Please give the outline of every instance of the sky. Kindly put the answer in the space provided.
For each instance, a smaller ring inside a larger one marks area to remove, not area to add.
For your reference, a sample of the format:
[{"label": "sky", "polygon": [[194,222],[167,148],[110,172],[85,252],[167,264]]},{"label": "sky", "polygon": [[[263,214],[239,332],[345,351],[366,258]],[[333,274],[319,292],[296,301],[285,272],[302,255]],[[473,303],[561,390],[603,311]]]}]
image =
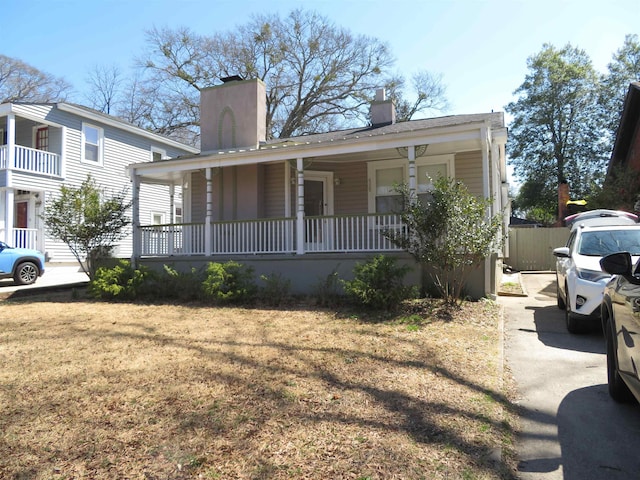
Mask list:
[{"label": "sky", "polygon": [[586,51],[598,71],[604,72],[613,55],[623,44],[626,33],[640,35],[640,0],[296,0],[0,0],[0,19],[3,40],[0,53],[23,61],[43,71],[63,78],[76,88],[76,96],[71,100],[81,103],[88,73],[97,66],[118,66],[122,72],[129,73],[136,57],[141,56],[146,48],[145,32],[154,27],[187,27],[199,35],[230,30],[247,22],[253,14],[277,13],[283,16],[295,8],[314,10],[354,33],[372,36],[388,43],[397,60],[395,70],[408,77],[419,69],[442,75],[450,108],[443,114],[461,114],[503,111],[508,103],[516,99],[512,93],[522,84],[527,73],[527,58],[539,52],[545,42],[560,48],[568,43]]}]

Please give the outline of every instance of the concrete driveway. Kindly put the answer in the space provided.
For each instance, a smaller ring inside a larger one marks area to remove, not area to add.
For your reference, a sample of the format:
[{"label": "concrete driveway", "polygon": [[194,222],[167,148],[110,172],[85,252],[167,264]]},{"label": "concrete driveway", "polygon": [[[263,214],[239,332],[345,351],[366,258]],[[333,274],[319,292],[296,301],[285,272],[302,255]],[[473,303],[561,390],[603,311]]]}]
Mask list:
[{"label": "concrete driveway", "polygon": [[88,276],[83,272],[78,264],[66,263],[47,263],[45,266],[45,272],[43,276],[38,278],[34,284],[30,285],[16,285],[12,279],[6,279],[0,280],[0,294],[24,290],[55,288],[62,286],[71,286],[77,284],[82,285],[88,283]]},{"label": "concrete driveway", "polygon": [[640,405],[619,405],[608,396],[604,339],[600,332],[579,335],[569,334],[565,328],[564,315],[556,306],[555,273],[525,273],[520,275],[528,297],[498,297],[505,311],[505,361],[517,384],[519,404],[521,408],[521,422],[517,445],[520,461],[518,470],[519,478],[527,480],[595,480],[640,479]]}]

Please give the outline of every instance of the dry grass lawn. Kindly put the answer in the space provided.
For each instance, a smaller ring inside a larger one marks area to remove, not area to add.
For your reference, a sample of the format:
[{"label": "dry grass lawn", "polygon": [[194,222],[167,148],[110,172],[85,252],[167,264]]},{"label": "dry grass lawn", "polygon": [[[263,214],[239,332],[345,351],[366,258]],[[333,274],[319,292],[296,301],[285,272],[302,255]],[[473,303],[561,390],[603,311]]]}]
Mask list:
[{"label": "dry grass lawn", "polygon": [[469,303],[448,319],[424,308],[377,323],[352,313],[337,313],[302,305],[295,309],[215,308],[198,305],[185,306],[99,303],[67,293],[0,301],[0,479],[513,479],[515,468],[511,443],[515,419],[502,370],[498,307],[492,302]]}]

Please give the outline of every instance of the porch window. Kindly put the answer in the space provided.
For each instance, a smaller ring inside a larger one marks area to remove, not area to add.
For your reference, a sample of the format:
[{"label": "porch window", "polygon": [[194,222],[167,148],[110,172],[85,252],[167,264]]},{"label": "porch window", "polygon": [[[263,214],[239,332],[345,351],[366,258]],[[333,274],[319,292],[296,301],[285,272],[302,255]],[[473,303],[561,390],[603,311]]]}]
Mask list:
[{"label": "porch window", "polygon": [[[395,189],[401,185],[409,185],[409,165],[408,161],[399,159],[374,162],[368,163],[369,199],[369,213],[399,213],[402,208],[402,197]],[[454,167],[454,155],[435,155],[416,159],[415,163],[416,169],[416,192],[420,201],[426,202],[430,200],[433,183],[440,175],[451,178],[455,176]]]},{"label": "porch window", "polygon": [[6,145],[7,143],[6,131],[2,128],[0,128],[0,145]]},{"label": "porch window", "polygon": [[418,198],[423,204],[428,203],[431,199],[431,193],[434,188],[434,183],[438,178],[439,176],[448,177],[448,169],[446,163],[440,163],[436,164],[417,165],[417,192]]},{"label": "porch window", "polygon": [[375,213],[391,213],[400,211],[402,207],[402,197],[395,189],[405,182],[404,175],[404,169],[401,165],[397,167],[376,169],[375,174]]},{"label": "porch window", "polygon": [[175,205],[174,216],[174,220],[176,224],[181,224],[183,221],[183,209],[181,204],[177,205]]},{"label": "porch window", "polygon": [[104,134],[103,129],[89,124],[83,123],[82,128],[82,162],[91,163],[102,165],[103,163],[103,154]]}]

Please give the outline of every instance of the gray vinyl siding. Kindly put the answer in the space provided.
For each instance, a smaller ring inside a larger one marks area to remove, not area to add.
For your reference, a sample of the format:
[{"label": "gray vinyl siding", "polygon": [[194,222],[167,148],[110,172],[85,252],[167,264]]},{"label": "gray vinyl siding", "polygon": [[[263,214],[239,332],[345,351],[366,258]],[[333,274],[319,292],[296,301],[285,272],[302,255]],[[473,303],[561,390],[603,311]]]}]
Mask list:
[{"label": "gray vinyl siding", "polygon": [[206,211],[206,180],[205,175],[201,172],[193,172],[191,176],[191,222],[196,223],[202,223],[205,221]]},{"label": "gray vinyl siding", "polygon": [[337,215],[360,214],[367,213],[368,209],[368,189],[367,166],[366,162],[351,162],[347,163],[338,163],[322,165],[322,170],[331,171],[334,173],[334,180],[338,179],[340,184],[334,186],[334,213]]},{"label": "gray vinyl siding", "polygon": [[462,181],[471,194],[481,197],[484,196],[483,188],[482,169],[482,155],[480,151],[475,151],[471,152],[457,153],[455,156],[455,175],[456,179]]},{"label": "gray vinyl siding", "polygon": [[[131,201],[131,182],[127,174],[127,166],[131,164],[151,161],[151,151],[152,147],[165,151],[168,157],[175,157],[189,152],[164,143],[160,136],[156,141],[141,135],[74,114],[57,108],[53,105],[38,105],[20,104],[14,106],[16,114],[16,144],[33,147],[33,125],[39,124],[39,119],[44,123],[51,123],[50,130],[60,134],[50,136],[49,150],[56,153],[61,152],[63,141],[65,154],[63,161],[63,179],[16,172],[12,173],[12,186],[16,189],[44,192],[45,200],[57,196],[61,185],[77,187],[90,175],[109,194],[119,193],[126,189],[126,200]],[[167,223],[170,219],[170,199],[168,186],[142,185],[140,197],[140,224],[147,224],[151,222],[152,212],[163,213]],[[104,136],[102,165],[81,162],[81,139],[83,122],[101,128]],[[64,243],[45,237],[46,252],[52,261],[60,262],[75,261],[74,257]],[[129,235],[119,244],[114,253],[120,257],[130,257],[132,253],[131,227]],[[63,139],[62,126],[66,127]]]},{"label": "gray vinyl siding", "polygon": [[[265,165],[264,172],[264,213],[266,218],[281,218],[285,216],[285,204],[284,200],[285,178],[285,163],[272,164]],[[292,216],[294,211],[292,210]]]}]

